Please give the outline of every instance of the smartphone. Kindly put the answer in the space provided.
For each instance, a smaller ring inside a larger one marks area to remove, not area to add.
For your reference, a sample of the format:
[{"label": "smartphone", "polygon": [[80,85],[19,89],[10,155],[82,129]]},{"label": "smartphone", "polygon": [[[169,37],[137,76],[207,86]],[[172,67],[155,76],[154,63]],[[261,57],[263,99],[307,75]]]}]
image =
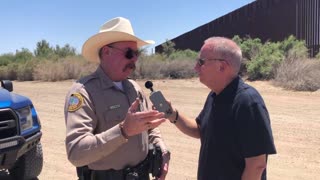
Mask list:
[{"label": "smartphone", "polygon": [[152,102],[156,109],[157,110],[160,112],[164,112],[165,114],[166,119],[169,116],[173,113],[173,111],[171,107],[165,99],[162,93],[160,92],[162,91],[156,91],[151,93],[150,98],[151,102]]}]

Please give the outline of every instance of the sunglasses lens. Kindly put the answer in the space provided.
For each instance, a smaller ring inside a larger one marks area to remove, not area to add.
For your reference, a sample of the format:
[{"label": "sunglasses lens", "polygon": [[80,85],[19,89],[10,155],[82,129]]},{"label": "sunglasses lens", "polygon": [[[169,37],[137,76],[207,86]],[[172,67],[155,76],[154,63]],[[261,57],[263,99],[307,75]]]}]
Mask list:
[{"label": "sunglasses lens", "polygon": [[139,56],[139,52],[137,51],[135,51],[130,48],[126,51],[125,57],[126,56],[127,59],[131,59],[135,56],[138,57]]},{"label": "sunglasses lens", "polygon": [[199,66],[202,66],[204,64],[204,60],[199,58],[198,61]]},{"label": "sunglasses lens", "polygon": [[127,53],[126,56],[127,59],[131,60],[133,57],[134,56],[130,53]]},{"label": "sunglasses lens", "polygon": [[133,57],[133,53],[132,49],[128,49],[126,52],[125,57],[128,59],[132,59]]}]

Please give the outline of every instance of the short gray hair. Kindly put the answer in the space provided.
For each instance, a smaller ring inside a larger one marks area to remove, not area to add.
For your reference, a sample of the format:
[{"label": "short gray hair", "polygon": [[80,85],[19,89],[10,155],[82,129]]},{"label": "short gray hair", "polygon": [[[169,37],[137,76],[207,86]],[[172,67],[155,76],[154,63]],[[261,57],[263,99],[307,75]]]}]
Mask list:
[{"label": "short gray hair", "polygon": [[209,46],[212,50],[212,53],[216,53],[220,55],[222,57],[218,57],[224,59],[234,68],[236,74],[238,74],[239,73],[242,59],[242,52],[240,48],[235,42],[230,39],[223,37],[210,37],[204,41],[204,44]]}]

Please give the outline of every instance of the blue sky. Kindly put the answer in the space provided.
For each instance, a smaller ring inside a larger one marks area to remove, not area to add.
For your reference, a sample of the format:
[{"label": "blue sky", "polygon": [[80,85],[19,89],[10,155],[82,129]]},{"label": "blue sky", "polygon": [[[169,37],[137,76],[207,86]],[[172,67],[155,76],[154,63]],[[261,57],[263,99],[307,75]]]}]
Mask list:
[{"label": "blue sky", "polygon": [[26,48],[33,52],[36,46],[36,43],[43,39],[47,40],[51,46],[59,45],[63,46],[67,43],[76,48],[80,54],[82,45],[88,38],[98,32],[101,25],[108,20],[120,16],[127,18],[131,21],[135,34],[142,39],[150,39],[156,41],[155,45],[149,47],[149,51],[154,51],[154,47],[162,43],[167,39],[171,39],[224,15],[234,10],[254,1],[255,0],[188,0],[161,0],[157,1],[147,0],[126,1],[122,0],[77,0],[55,0],[51,1],[39,0],[30,0],[26,1],[20,0],[2,0],[0,3],[0,21],[1,25],[0,36],[0,54],[9,53],[14,53],[17,49]]}]

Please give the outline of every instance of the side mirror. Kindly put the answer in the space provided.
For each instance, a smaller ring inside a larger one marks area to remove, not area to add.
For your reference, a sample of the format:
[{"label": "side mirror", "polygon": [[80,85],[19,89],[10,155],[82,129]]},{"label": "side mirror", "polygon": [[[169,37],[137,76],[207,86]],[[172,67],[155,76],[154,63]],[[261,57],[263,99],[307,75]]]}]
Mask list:
[{"label": "side mirror", "polygon": [[1,86],[10,92],[14,91],[13,90],[13,83],[9,80],[1,80]]}]

